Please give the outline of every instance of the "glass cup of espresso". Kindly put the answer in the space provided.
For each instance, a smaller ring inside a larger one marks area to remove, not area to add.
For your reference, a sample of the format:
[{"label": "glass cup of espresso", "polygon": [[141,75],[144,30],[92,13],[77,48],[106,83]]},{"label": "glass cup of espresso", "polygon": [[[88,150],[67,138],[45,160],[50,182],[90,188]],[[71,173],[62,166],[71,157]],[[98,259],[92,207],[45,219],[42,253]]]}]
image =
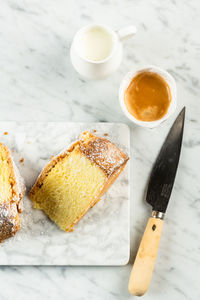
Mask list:
[{"label": "glass cup of espresso", "polygon": [[73,40],[70,51],[70,55],[72,64],[78,73],[87,78],[92,79],[100,79],[105,77],[116,71],[120,64],[122,59],[122,41],[130,37],[136,33],[136,28],[132,26],[115,31],[109,27],[104,25],[98,24],[90,24],[80,29],[76,34]]},{"label": "glass cup of espresso", "polygon": [[176,108],[177,100],[176,84],[174,79],[168,72],[163,70],[158,67],[154,66],[147,66],[137,71],[130,71],[124,78],[121,83],[119,91],[119,99],[121,107],[125,115],[135,124],[143,127],[152,128],[156,127],[169,118],[174,112]]}]

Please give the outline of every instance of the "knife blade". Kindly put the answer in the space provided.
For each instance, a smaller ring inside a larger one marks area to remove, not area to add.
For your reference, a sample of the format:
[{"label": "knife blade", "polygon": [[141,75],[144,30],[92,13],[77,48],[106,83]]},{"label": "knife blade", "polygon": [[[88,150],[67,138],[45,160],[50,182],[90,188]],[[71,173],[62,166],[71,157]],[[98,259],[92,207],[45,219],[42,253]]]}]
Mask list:
[{"label": "knife blade", "polygon": [[174,183],[178,165],[180,154],[182,142],[185,114],[185,106],[176,119],[168,134],[166,139],[163,145],[157,158],[151,173],[149,182],[146,196],[146,200],[152,207],[153,211],[156,211],[164,213],[166,212],[167,207]]},{"label": "knife blade", "polygon": [[129,292],[137,296],[142,296],[148,289],[150,283],[158,249],[164,221],[164,217],[168,204],[170,198],[176,175],[181,149],[184,126],[185,114],[185,106],[176,119],[169,132],[157,158],[151,173],[145,200],[152,206],[152,215],[149,219],[139,247],[131,273],[129,281]]}]

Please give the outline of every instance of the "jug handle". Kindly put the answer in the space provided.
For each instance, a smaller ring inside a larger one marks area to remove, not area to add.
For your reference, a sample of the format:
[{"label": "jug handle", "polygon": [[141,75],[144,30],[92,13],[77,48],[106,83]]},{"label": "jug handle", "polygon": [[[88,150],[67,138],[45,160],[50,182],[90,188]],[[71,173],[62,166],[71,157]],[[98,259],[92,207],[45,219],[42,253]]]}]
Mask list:
[{"label": "jug handle", "polygon": [[131,37],[136,34],[137,30],[137,28],[135,26],[131,25],[132,26],[125,27],[118,30],[116,32],[121,42],[122,41],[123,41]]}]

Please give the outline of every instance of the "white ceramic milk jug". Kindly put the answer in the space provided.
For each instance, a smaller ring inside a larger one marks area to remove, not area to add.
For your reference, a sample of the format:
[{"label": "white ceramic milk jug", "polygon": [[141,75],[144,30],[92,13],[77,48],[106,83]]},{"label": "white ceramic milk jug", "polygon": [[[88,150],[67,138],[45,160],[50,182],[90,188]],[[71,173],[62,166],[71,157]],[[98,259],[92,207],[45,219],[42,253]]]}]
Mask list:
[{"label": "white ceramic milk jug", "polygon": [[116,71],[120,64],[122,59],[122,51],[123,53],[122,41],[132,36],[137,32],[135,26],[131,26],[115,31],[109,27],[104,25],[98,24],[92,24],[84,27],[79,30],[76,34],[74,38],[72,43],[70,52],[71,60],[72,64],[78,73],[87,78],[92,79],[100,79],[105,77]]}]

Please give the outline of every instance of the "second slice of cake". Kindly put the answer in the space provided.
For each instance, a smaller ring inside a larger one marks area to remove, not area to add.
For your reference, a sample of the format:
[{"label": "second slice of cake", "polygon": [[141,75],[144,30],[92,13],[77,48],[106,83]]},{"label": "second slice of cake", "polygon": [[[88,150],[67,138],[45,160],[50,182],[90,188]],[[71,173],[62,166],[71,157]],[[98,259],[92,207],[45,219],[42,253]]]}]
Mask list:
[{"label": "second slice of cake", "polygon": [[107,139],[95,136],[88,132],[83,132],[77,142],[73,143],[69,149],[51,160],[40,175],[29,194],[31,199],[34,203],[34,208],[41,209],[63,230],[68,231],[72,231],[74,226],[80,219],[101,197],[120,174],[129,158],[126,154],[108,140]]},{"label": "second slice of cake", "polygon": [[24,181],[19,172],[12,158],[11,153],[7,146],[0,143],[0,242],[15,235],[15,234],[20,228],[20,218],[19,214],[21,213],[21,201],[24,195],[25,191],[25,186]]}]

